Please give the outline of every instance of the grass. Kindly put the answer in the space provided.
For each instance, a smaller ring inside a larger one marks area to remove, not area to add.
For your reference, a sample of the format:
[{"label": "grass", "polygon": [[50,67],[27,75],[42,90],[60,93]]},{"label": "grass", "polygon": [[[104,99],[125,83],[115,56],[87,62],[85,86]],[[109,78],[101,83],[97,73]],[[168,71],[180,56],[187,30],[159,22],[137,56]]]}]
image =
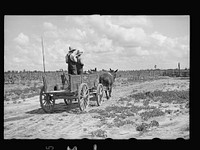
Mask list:
[{"label": "grass", "polygon": [[99,137],[106,138],[107,136],[107,135],[106,131],[105,131],[101,129],[97,129],[99,130],[92,131],[91,134],[92,137]]},{"label": "grass", "polygon": [[[189,101],[189,90],[185,91],[167,91],[155,90],[157,91],[150,92],[140,93],[129,95],[130,98],[134,98],[136,102],[142,99],[143,100],[149,98],[156,102],[156,101],[160,101],[162,103],[173,103],[171,102],[178,103],[183,103],[187,101]],[[148,103],[147,101],[146,104]]]},{"label": "grass", "polygon": [[[116,102],[120,104],[121,104],[126,102],[126,106],[114,105],[106,107],[104,110],[100,109],[92,110],[88,111],[91,113],[98,113],[98,115],[92,117],[95,118],[99,118],[101,123],[97,126],[100,127],[106,124],[109,128],[114,126],[118,127],[122,126],[126,124],[133,124],[135,123],[129,120],[126,120],[127,117],[132,116],[138,115],[145,121],[146,121],[151,118],[165,115],[166,113],[169,114],[173,111],[167,110],[163,111],[158,108],[154,106],[149,106],[150,101],[158,101],[161,103],[182,103],[187,102],[185,106],[185,107],[189,107],[189,91],[165,91],[157,90],[157,91],[132,94],[126,97],[122,97]],[[142,100],[143,100],[143,105],[141,106],[137,106],[130,102],[134,101],[136,104],[136,102]],[[113,119],[113,121],[109,122],[106,121],[110,119]],[[138,114],[139,110],[140,112],[141,110],[145,110],[144,111]],[[140,130],[144,130],[146,129],[142,129]]]},{"label": "grass", "polygon": [[26,85],[25,87],[21,87],[21,89],[19,84],[17,88],[9,89],[11,90],[7,89],[7,91],[5,88],[4,99],[5,101],[14,100],[16,100],[20,98],[21,97],[23,99],[27,97],[29,98],[40,94],[41,85],[37,85],[39,84],[35,82],[32,84],[30,84],[32,82],[28,81],[30,82],[26,82],[30,85],[29,86],[28,88],[27,85],[28,84],[23,84]]},{"label": "grass", "polygon": [[159,122],[158,122],[154,120],[152,121],[148,124],[149,123],[143,123],[137,126],[136,129],[136,130],[141,132],[145,132],[150,128],[155,126],[158,127],[159,126]]},{"label": "grass", "polygon": [[[98,109],[94,110],[90,110],[89,113],[97,113],[99,114],[92,117],[98,119],[99,119],[101,123],[97,126],[100,127],[104,125],[108,125],[106,126],[111,127],[115,126],[118,127],[122,126],[126,124],[133,124],[135,123],[129,120],[125,120],[125,119],[130,116],[134,116],[138,113],[137,112],[143,109],[147,110],[151,109],[155,109],[155,106],[135,106],[132,104],[131,103],[131,107],[125,106],[119,106],[113,105],[115,106],[109,106],[105,108],[105,110]],[[109,120],[114,118],[113,123],[107,123],[107,119]]]},{"label": "grass", "polygon": [[161,111],[161,110],[157,108],[149,111],[142,112],[140,115],[142,119],[146,121],[147,120],[150,118],[155,117],[161,116],[165,114],[165,112]]}]

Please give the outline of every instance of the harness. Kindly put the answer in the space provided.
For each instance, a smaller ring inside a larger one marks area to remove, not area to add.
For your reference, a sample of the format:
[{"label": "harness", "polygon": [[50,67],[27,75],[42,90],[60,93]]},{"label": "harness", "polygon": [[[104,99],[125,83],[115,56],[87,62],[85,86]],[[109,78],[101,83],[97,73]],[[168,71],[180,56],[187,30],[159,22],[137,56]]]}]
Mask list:
[{"label": "harness", "polygon": [[109,71],[108,74],[111,74],[109,75],[113,76]]}]

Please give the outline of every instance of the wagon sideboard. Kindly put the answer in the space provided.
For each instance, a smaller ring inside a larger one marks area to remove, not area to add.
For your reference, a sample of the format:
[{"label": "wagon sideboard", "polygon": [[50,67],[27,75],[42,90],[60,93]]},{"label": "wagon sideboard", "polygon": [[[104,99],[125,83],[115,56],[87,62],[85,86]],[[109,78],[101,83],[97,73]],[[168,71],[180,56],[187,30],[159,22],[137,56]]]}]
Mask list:
[{"label": "wagon sideboard", "polygon": [[85,83],[87,84],[89,89],[91,89],[98,86],[99,80],[99,75],[95,73],[94,74],[90,74],[74,75],[70,75],[66,74],[63,76],[62,74],[61,76],[59,75],[49,76],[45,75],[43,79],[44,84],[45,88],[45,92],[50,92],[55,91],[55,85],[58,89],[59,90],[65,90],[67,92],[74,93],[72,92],[77,92],[79,87],[81,83]]},{"label": "wagon sideboard", "polygon": [[83,74],[81,75],[69,75],[69,88],[70,92],[76,92],[78,89],[81,83],[85,83],[87,84],[89,89],[91,89],[95,87],[97,87],[98,83],[98,78],[99,78],[98,74]]}]

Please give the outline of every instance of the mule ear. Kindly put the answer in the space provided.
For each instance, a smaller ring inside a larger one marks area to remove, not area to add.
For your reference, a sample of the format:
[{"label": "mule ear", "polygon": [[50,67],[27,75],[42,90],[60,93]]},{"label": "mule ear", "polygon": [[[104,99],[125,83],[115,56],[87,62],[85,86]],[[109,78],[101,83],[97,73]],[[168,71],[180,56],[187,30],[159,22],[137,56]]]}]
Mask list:
[{"label": "mule ear", "polygon": [[119,69],[115,70],[115,72],[119,71],[117,70]]},{"label": "mule ear", "polygon": [[110,71],[112,71],[112,69],[110,67]]}]

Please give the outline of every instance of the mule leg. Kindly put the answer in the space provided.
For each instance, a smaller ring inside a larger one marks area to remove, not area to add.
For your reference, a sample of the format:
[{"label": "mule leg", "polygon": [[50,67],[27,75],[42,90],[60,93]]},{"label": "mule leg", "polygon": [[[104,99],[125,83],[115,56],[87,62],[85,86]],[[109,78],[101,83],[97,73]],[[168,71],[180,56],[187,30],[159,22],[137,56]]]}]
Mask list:
[{"label": "mule leg", "polygon": [[105,90],[107,100],[108,98],[109,100],[108,92],[109,91]]},{"label": "mule leg", "polygon": [[112,89],[112,85],[109,89],[109,97],[111,97]]}]

